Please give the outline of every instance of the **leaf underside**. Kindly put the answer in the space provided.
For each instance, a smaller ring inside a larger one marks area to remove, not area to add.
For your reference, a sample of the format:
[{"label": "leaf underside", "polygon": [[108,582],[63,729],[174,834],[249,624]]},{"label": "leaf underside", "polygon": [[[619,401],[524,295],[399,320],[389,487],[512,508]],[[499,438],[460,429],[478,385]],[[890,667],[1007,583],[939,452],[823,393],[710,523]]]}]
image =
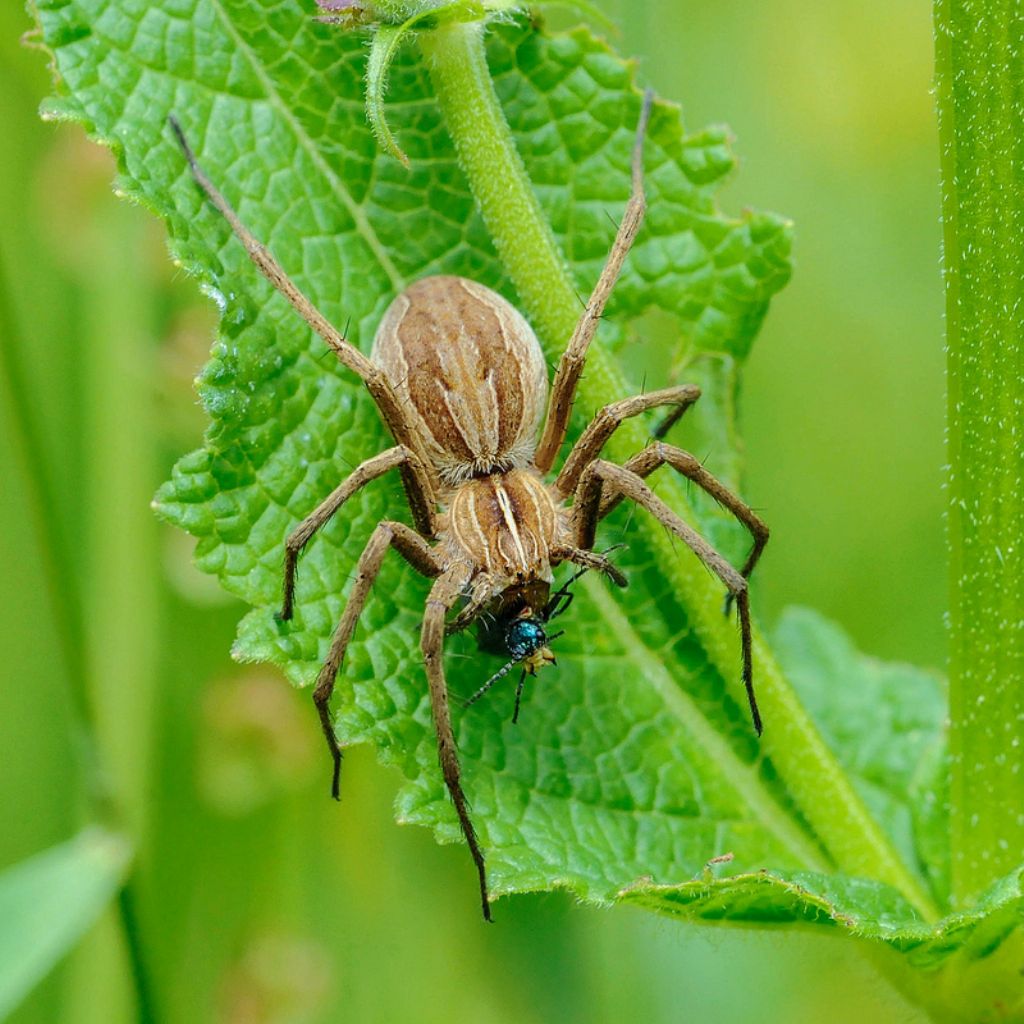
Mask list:
[{"label": "leaf underside", "polygon": [[[407,519],[397,478],[383,479],[356,497],[311,543],[300,565],[296,617],[277,623],[283,538],[354,466],[389,443],[373,407],[360,386],[257,274],[221,219],[203,202],[165,125],[174,112],[209,174],[302,288],[366,352],[382,311],[403,286],[426,273],[462,273],[514,298],[468,192],[411,46],[396,56],[388,77],[387,120],[411,162],[409,170],[378,150],[364,112],[365,38],[312,22],[309,11],[281,2],[183,0],[154,6],[104,0],[40,2],[37,13],[59,77],[49,114],[78,122],[119,157],[122,190],[166,219],[174,253],[223,307],[220,333],[198,389],[212,422],[202,449],[182,459],[158,496],[159,514],[198,538],[197,563],[255,608],[241,623],[235,656],[278,664],[297,686],[313,680],[344,604],[349,574],[374,524],[385,516]],[[558,644],[559,665],[529,683],[519,726],[509,722],[515,675],[466,712],[457,707],[497,666],[467,636],[451,638],[447,661],[461,759],[495,894],[564,887],[592,901],[625,900],[686,917],[758,923],[802,921],[881,939],[935,964],[972,930],[961,919],[927,930],[899,894],[878,883],[836,876],[758,749],[739,690],[715,672],[641,544],[633,543],[619,559],[631,578],[629,591],[611,593],[593,579],[581,585]],[[746,355],[772,295],[788,280],[790,236],[784,219],[759,212],[732,219],[717,209],[713,193],[735,165],[723,128],[685,134],[676,107],[656,105],[644,167],[650,213],[609,308],[610,335],[652,307],[676,318],[682,351],[709,356],[691,364],[711,398],[701,426],[714,443],[711,467],[734,478],[731,371]],[[629,190],[629,152],[640,99],[630,66],[584,30],[549,37],[518,21],[489,32],[489,58],[498,94],[541,201],[583,294],[597,278]],[[942,696],[936,681],[904,666],[879,666],[860,657],[834,627],[802,611],[779,626],[781,656],[861,793],[941,899],[945,873],[921,853],[944,827],[940,800],[926,816],[912,810],[911,794],[927,791],[941,755]],[[417,639],[426,584],[394,561],[385,564],[335,690],[336,728],[343,744],[370,743],[407,778],[397,802],[400,819],[432,827],[443,842],[460,838],[439,774]],[[740,536],[715,509],[700,507],[703,527],[730,555],[743,552]],[[835,694],[852,696],[860,686],[873,686],[882,721],[859,718]],[[632,518],[624,508],[610,522],[599,544],[630,543]],[[1021,896],[1013,878],[992,898],[1004,912]],[[916,730],[914,742],[879,746],[909,724]],[[727,853],[733,860],[706,870],[706,862]]]}]

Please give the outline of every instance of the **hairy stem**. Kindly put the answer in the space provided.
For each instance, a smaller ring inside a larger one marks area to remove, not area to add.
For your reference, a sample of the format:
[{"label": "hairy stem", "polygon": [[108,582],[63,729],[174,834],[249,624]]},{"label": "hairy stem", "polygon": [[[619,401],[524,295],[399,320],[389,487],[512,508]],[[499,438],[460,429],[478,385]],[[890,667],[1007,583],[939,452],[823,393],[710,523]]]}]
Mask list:
[{"label": "hairy stem", "polygon": [[[452,24],[419,35],[420,46],[430,65],[432,81],[458,154],[458,158],[500,256],[516,287],[523,305],[549,353],[557,354],[569,339],[581,311],[577,290],[541,209],[494,92],[484,50],[481,24]],[[597,361],[592,357],[587,370],[594,371]]]},{"label": "hairy stem", "polygon": [[[576,289],[541,210],[492,86],[480,24],[453,24],[419,35],[420,45],[430,67],[433,84],[464,171],[499,254],[549,354],[559,352],[570,336],[581,311]],[[760,703],[766,725],[763,746],[799,807],[838,866],[848,873],[877,879],[900,889],[925,917],[935,916],[935,909],[923,886],[901,860],[852,787],[780,671],[763,640],[755,636],[755,667]],[[721,590],[695,559],[678,558],[663,530],[639,516],[638,525],[662,566],[707,654],[742,703],[736,631],[733,622],[721,614]],[[597,408],[630,393],[616,362],[597,343],[591,350],[579,397],[584,408]],[[621,461],[644,446],[649,438],[643,424],[628,420],[607,447],[611,457]],[[662,496],[685,515],[688,508],[684,486],[666,477]]]},{"label": "hairy stem", "polygon": [[1022,328],[1024,232],[1024,147],[1019,119],[1024,93],[1021,72],[1024,13],[1016,0],[995,0],[981,5],[964,0],[935,0],[936,64],[940,129],[947,330],[950,588],[951,843],[953,900],[962,906],[993,880],[1018,867],[1024,845],[1024,587],[1024,425]]}]

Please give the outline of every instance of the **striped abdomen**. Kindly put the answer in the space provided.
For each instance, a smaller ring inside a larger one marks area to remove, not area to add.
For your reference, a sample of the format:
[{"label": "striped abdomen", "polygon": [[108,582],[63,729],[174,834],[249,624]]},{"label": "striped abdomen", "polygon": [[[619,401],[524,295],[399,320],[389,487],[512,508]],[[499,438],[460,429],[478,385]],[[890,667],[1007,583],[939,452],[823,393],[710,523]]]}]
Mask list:
[{"label": "striped abdomen", "polygon": [[546,406],[548,382],[542,350],[531,328],[514,307],[492,290],[461,277],[436,276],[419,280],[397,296],[385,313],[375,337],[372,356],[407,403],[414,425],[420,432],[443,481],[453,486],[474,476],[528,466],[532,460],[538,428]]},{"label": "striped abdomen", "polygon": [[448,534],[458,553],[468,557],[472,563],[497,578],[512,581],[551,580],[550,562],[552,550],[557,547],[559,528],[558,510],[547,488],[538,476],[528,471],[514,470],[469,481],[454,492],[448,511]]}]

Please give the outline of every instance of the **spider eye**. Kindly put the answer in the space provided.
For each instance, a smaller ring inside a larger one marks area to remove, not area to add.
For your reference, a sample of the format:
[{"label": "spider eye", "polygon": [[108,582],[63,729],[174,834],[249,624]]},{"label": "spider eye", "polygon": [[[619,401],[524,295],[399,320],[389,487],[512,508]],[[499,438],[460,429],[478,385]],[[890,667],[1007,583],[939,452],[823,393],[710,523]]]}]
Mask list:
[{"label": "spider eye", "polygon": [[545,645],[547,641],[547,636],[540,621],[534,617],[516,618],[508,627],[505,634],[505,642],[510,657],[516,661],[525,659]]}]

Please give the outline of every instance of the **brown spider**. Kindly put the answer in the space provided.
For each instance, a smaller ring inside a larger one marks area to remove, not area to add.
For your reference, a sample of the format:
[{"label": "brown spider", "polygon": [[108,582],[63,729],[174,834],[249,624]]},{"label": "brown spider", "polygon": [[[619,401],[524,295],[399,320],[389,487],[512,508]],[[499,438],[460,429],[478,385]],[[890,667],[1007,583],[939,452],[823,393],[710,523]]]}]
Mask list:
[{"label": "brown spider", "polygon": [[[484,918],[491,920],[484,860],[462,787],[442,658],[444,637],[488,614],[490,647],[496,643],[531,672],[552,659],[543,627],[550,615],[552,568],[564,562],[600,571],[621,587],[627,581],[605,556],[593,551],[597,525],[624,497],[638,503],[681,540],[722,580],[736,604],[741,630],[742,674],[756,731],[762,729],[752,686],[751,641],[747,580],[769,536],[765,524],[688,453],[657,439],[621,467],[599,458],[604,445],[623,420],[659,407],[673,407],[672,422],[700,397],[696,386],[681,385],[618,401],[602,409],[573,446],[553,482],[544,482],[564,441],[586,353],[643,216],[642,145],[651,106],[650,93],[644,98],[632,159],[632,193],[605,266],[559,364],[550,395],[543,353],[530,325],[512,305],[490,289],[461,277],[437,276],[418,280],[395,298],[381,320],[370,359],[353,347],[297,288],[266,248],[241,224],[233,209],[203,172],[176,121],[171,122],[198,186],[222,213],[260,271],[365,385],[397,445],[363,462],[287,537],[281,619],[292,617],[297,558],[312,537],[362,486],[396,468],[401,474],[415,529],[395,520],[379,522],[364,549],[346,605],[312,694],[333,760],[332,795],[338,797],[341,755],[328,707],[340,666],[386,552],[392,547],[420,574],[435,580],[425,604],[421,641],[443,776],[477,869]],[[753,535],[753,548],[739,572],[649,489],[644,479],[664,463],[687,477],[733,513]],[[461,600],[465,604],[450,621],[447,616]]]}]

